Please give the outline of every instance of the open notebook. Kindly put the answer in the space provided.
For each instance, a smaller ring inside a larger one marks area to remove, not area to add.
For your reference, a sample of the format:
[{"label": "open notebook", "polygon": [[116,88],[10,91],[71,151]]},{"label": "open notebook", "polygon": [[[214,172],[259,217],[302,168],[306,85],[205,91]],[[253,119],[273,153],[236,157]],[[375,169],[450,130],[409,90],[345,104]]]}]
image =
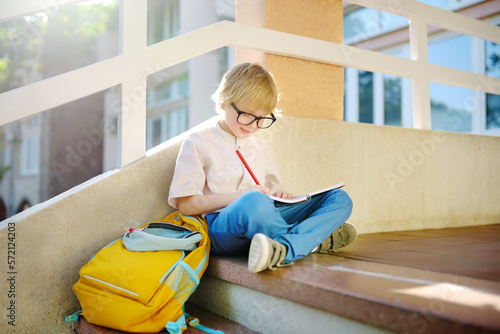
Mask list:
[{"label": "open notebook", "polygon": [[290,199],[286,199],[280,198],[274,196],[270,196],[273,200],[279,204],[279,203],[292,204],[310,200],[311,198],[315,196],[331,190],[340,188],[344,186],[344,182],[341,182],[341,183],[316,191],[304,195],[298,196],[296,196]]}]

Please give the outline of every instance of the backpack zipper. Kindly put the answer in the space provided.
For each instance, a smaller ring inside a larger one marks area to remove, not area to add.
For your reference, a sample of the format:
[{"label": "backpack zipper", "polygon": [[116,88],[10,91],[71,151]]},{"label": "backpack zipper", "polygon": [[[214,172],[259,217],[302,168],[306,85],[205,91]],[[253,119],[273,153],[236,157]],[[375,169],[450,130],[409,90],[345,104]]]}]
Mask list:
[{"label": "backpack zipper", "polygon": [[119,290],[130,294],[135,296],[138,297],[139,295],[138,293],[128,290],[118,286],[112,284],[101,280],[87,275],[84,275],[84,277],[95,281],[108,286]]}]

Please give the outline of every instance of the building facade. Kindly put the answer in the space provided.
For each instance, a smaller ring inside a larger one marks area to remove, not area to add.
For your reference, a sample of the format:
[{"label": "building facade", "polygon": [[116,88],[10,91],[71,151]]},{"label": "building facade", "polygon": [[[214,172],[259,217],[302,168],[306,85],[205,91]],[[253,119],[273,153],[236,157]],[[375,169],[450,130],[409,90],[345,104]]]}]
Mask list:
[{"label": "building facade", "polygon": [[[344,119],[353,122],[362,122],[383,125],[413,127],[410,79],[383,74],[346,68],[345,81],[345,108]],[[430,82],[432,130],[456,131],[475,134],[500,135],[500,96]],[[353,5],[345,2],[344,13],[344,38],[346,44],[366,49],[379,51],[399,57],[410,58],[408,19],[389,13]],[[428,62],[436,64],[496,77],[500,77],[500,45],[472,37],[438,29],[428,25]],[[422,2],[497,25],[500,25],[500,7],[497,1],[451,0],[430,1],[426,0]]]}]

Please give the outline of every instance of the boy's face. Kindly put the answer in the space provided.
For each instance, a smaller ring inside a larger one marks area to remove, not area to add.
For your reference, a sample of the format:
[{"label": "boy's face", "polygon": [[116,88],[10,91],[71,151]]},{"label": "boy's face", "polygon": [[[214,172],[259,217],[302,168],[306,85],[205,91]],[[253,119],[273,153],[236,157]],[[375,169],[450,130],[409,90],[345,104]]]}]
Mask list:
[{"label": "boy's face", "polygon": [[[255,121],[248,125],[243,125],[238,122],[238,118],[239,114],[229,103],[224,103],[222,107],[224,111],[224,123],[222,127],[225,131],[233,135],[238,138],[247,138],[258,130],[257,122]],[[237,109],[242,112],[253,115],[259,117],[267,117],[270,115],[266,110],[262,109],[255,108],[250,105],[243,103],[240,105],[236,105]]]}]

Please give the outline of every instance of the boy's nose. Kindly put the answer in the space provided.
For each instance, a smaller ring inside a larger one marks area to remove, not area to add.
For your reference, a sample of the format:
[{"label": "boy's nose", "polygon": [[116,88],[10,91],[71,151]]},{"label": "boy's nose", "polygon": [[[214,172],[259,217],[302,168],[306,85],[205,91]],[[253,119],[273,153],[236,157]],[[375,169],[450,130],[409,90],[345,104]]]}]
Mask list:
[{"label": "boy's nose", "polygon": [[249,125],[253,128],[257,128],[258,127],[257,124],[258,121],[256,120]]}]

